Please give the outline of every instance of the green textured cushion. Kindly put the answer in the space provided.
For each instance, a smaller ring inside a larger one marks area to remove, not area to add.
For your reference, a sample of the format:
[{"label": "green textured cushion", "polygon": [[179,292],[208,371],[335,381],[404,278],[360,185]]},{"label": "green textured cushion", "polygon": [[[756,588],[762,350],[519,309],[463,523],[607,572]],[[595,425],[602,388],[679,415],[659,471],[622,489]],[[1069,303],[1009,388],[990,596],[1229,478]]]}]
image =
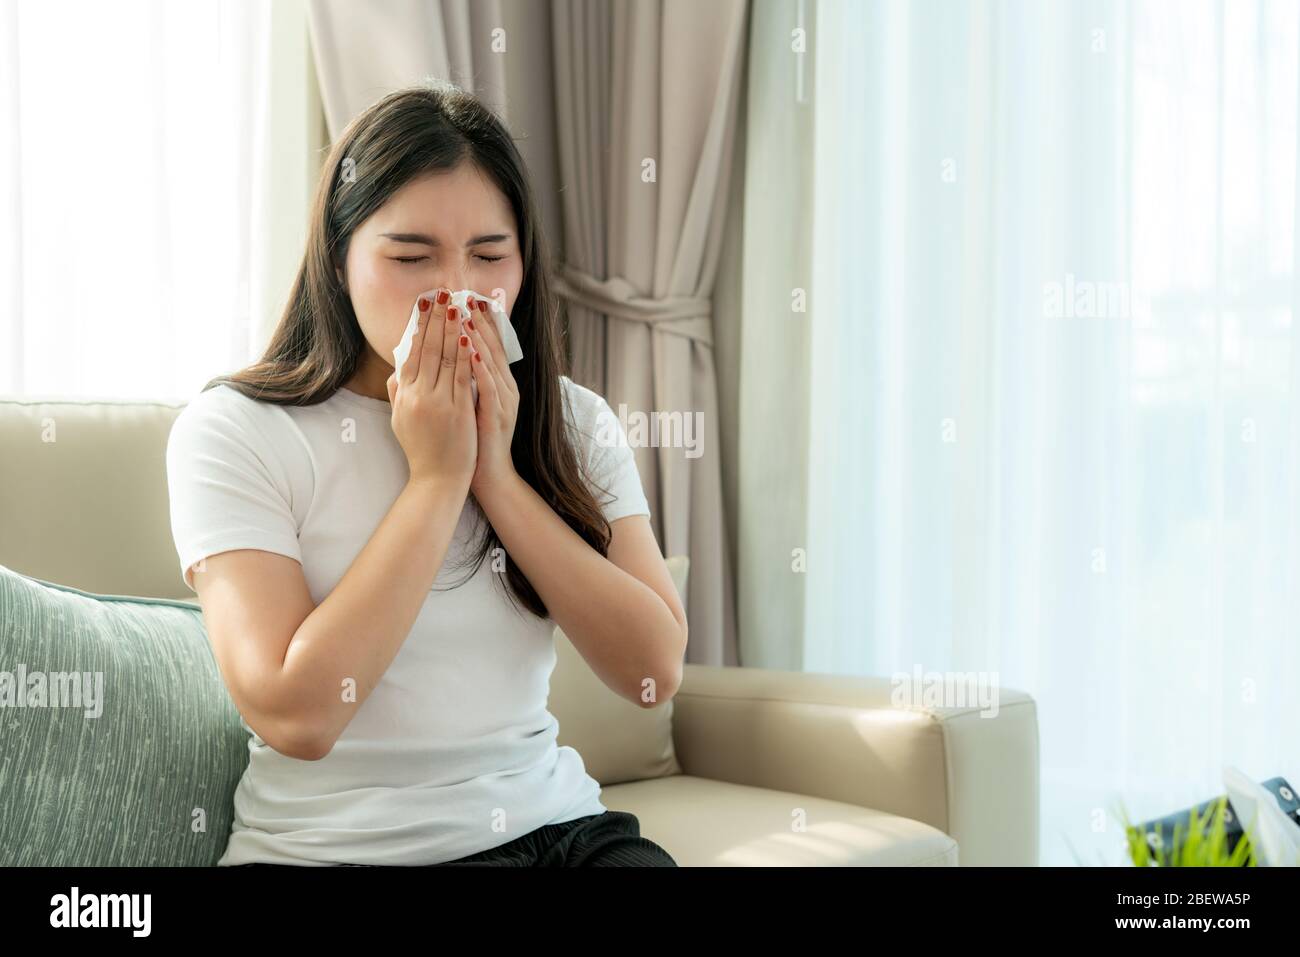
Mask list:
[{"label": "green textured cushion", "polygon": [[[220,676],[197,603],[96,594],[26,576],[0,565],[0,866],[213,866],[224,851],[232,823],[234,791],[248,761],[247,735]],[[25,668],[30,695],[32,674],[43,673],[54,697],[55,672],[91,674],[83,686],[93,692],[95,673],[102,673],[101,714],[89,718],[86,701],[75,707],[11,707],[20,668]]]}]

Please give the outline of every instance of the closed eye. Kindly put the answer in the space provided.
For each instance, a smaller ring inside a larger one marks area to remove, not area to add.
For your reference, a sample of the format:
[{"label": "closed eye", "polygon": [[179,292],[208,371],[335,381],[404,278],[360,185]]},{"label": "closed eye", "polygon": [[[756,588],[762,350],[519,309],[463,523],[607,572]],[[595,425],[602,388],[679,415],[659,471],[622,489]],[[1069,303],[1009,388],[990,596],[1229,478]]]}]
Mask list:
[{"label": "closed eye", "polygon": [[[408,264],[412,264],[423,261],[428,259],[427,255],[418,257],[391,257],[398,262]],[[497,262],[507,257],[501,256],[496,257],[480,256],[475,257],[486,262]]]}]

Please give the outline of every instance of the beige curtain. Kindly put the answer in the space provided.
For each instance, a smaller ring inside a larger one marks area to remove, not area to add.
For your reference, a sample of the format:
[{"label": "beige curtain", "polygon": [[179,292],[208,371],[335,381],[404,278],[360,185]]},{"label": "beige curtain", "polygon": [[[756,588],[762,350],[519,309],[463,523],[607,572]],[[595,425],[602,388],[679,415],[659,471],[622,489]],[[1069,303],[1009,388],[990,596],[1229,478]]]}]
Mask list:
[{"label": "beige curtain", "polygon": [[335,139],[351,118],[385,94],[431,76],[451,81],[473,93],[505,118],[505,60],[512,42],[527,42],[527,38],[510,38],[505,28],[500,0],[311,0],[309,8],[311,35],[330,138]]},{"label": "beige curtain", "polygon": [[552,0],[557,134],[563,190],[564,256],[555,284],[568,305],[574,379],[601,393],[617,414],[624,404],[630,415],[692,418],[699,455],[687,456],[689,432],[661,433],[657,445],[637,445],[634,450],[663,552],[690,555],[687,611],[691,632],[687,661],[710,664],[737,664],[733,587],[722,494],[718,391],[714,365],[712,293],[719,262],[732,167],[748,18],[748,0],[640,0],[630,4],[601,0]]},{"label": "beige curtain", "polygon": [[[748,667],[810,671],[805,645],[808,596],[807,556],[819,548],[809,539],[809,469],[832,466],[811,461],[811,348],[834,348],[834,344],[811,342],[811,311],[795,311],[794,296],[811,294],[814,286],[813,227],[816,128],[813,97],[817,60],[814,5],[797,0],[764,0],[754,5],[750,29],[744,179],[740,310],[746,325],[737,347],[727,355],[734,364],[738,407],[734,425],[738,570],[737,577],[737,620],[741,637],[740,658]],[[825,634],[823,643],[857,641],[854,635]]]}]

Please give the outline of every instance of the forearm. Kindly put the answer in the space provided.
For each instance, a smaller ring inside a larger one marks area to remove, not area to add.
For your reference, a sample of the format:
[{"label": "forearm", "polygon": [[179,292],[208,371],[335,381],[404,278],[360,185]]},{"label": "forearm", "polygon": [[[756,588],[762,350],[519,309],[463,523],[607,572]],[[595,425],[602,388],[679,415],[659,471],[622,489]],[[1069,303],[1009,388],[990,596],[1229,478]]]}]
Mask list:
[{"label": "forearm", "polygon": [[286,654],[283,672],[286,687],[291,688],[302,724],[329,747],[334,742],[381,679],[407,637],[442,566],[468,494],[468,484],[409,482],[335,587],[298,628]]},{"label": "forearm", "polygon": [[668,699],[676,692],[681,672],[681,629],[671,610],[654,590],[600,554],[562,520],[528,483],[515,474],[478,500],[513,562],[521,569],[547,606],[548,612],[598,676],[610,688],[623,697],[645,707]]}]

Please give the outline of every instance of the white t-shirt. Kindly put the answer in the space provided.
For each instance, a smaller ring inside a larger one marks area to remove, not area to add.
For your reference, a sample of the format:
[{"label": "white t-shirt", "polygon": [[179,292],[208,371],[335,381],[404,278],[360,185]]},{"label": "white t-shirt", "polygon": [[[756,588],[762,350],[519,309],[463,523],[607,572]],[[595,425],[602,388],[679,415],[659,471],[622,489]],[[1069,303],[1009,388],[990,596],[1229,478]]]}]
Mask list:
[{"label": "white t-shirt", "polygon": [[[417,865],[448,861],[493,848],[546,825],[604,812],[599,787],[573,747],[557,747],[558,722],[547,709],[550,676],[556,661],[552,622],[511,605],[490,553],[473,575],[457,564],[479,540],[481,511],[470,496],[432,590],[395,658],[324,759],[301,761],[275,752],[248,725],[250,760],[235,793],[233,830],[219,866],[259,861],[306,864],[347,863]],[[391,427],[390,403],[340,388],[326,401],[310,406],[285,406],[254,400],[223,384],[198,394],[179,414],[170,433],[166,454],[172,529],[184,581],[193,590],[187,571],[203,557],[233,549],[261,549],[298,559],[317,605],[329,594],[373,534],[409,478],[409,465]],[[650,512],[624,430],[602,396],[562,376],[566,420],[606,520]]]}]

